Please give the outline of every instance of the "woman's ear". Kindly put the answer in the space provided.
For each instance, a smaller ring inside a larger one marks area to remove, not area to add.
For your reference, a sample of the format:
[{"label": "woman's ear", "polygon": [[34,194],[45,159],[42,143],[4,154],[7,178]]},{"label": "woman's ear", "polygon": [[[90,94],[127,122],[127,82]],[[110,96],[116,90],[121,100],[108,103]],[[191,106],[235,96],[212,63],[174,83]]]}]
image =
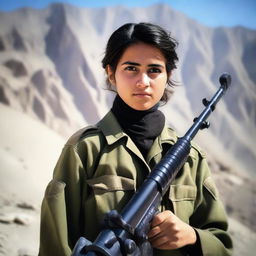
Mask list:
[{"label": "woman's ear", "polygon": [[111,67],[109,66],[111,65],[107,65],[105,71],[106,69],[107,77],[108,75],[108,80],[112,86],[115,86],[115,78],[114,73]]}]

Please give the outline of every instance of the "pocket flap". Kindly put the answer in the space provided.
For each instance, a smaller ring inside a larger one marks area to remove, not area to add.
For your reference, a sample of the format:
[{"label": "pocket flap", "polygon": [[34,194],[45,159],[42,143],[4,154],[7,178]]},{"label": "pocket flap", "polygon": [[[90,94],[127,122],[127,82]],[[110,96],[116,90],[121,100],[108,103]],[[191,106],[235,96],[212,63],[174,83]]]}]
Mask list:
[{"label": "pocket flap", "polygon": [[86,181],[88,185],[95,189],[100,189],[106,191],[126,190],[135,190],[135,183],[133,179],[128,178],[120,176],[112,175],[104,175],[96,178],[90,179],[89,179]]},{"label": "pocket flap", "polygon": [[197,191],[196,187],[191,185],[171,185],[170,187],[169,198],[173,201],[183,201],[187,200],[187,201],[191,200],[195,200]]}]

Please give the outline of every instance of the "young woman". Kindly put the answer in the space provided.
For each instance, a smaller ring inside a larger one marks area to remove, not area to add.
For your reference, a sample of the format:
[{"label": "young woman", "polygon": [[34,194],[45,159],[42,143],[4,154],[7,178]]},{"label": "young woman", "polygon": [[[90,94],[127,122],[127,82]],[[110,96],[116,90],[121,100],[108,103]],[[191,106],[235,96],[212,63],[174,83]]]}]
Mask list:
[{"label": "young woman", "polygon": [[[86,128],[79,131],[70,138],[66,144],[55,168],[53,178],[47,187],[42,206],[41,217],[40,250],[39,256],[68,256],[80,236],[84,236],[93,242],[100,231],[100,227],[104,215],[111,210],[115,209],[120,212],[143,181],[153,168],[178,138],[172,129],[166,127],[164,115],[158,109],[159,105],[167,101],[169,92],[168,87],[173,83],[169,80],[178,58],[176,52],[177,43],[168,33],[159,26],[147,23],[136,24],[130,23],[122,26],[112,34],[107,44],[105,56],[102,61],[103,67],[106,71],[108,85],[117,92],[112,108],[106,116],[95,125]],[[153,218],[148,236],[151,244],[154,249],[154,255],[195,255],[200,256],[231,255],[232,249],[232,243],[227,231],[227,218],[210,173],[205,155],[198,147],[193,144],[187,161],[173,183],[162,201],[160,208],[160,213]]]}]

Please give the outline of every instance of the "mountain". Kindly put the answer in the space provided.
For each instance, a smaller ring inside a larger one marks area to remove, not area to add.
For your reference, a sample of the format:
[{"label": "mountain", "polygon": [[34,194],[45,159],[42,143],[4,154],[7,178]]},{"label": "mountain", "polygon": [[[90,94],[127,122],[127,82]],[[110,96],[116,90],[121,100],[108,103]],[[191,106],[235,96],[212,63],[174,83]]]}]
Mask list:
[{"label": "mountain", "polygon": [[[174,89],[174,94],[169,102],[161,109],[166,115],[167,123],[173,127],[182,135],[191,125],[194,118],[205,108],[201,102],[203,98],[210,99],[219,87],[219,77],[224,71],[232,75],[232,85],[223,98],[210,118],[211,125],[208,130],[200,131],[195,140],[208,154],[209,162],[230,216],[239,221],[249,229],[256,231],[255,208],[248,200],[255,198],[255,176],[256,150],[255,146],[256,128],[256,31],[241,27],[228,28],[224,27],[211,28],[204,26],[163,4],[159,4],[144,8],[135,7],[131,8],[121,6],[102,8],[79,8],[65,4],[54,4],[40,10],[25,8],[10,12],[0,12],[0,102],[12,109],[31,117],[61,135],[65,139],[79,128],[89,124],[95,124],[111,107],[114,94],[106,90],[104,71],[101,65],[107,39],[113,31],[124,23],[145,21],[158,24],[169,30],[179,43],[178,51],[179,59],[178,69],[173,73],[173,79],[179,84]],[[30,121],[20,117],[17,121],[17,129],[25,138],[37,133],[36,128],[28,131],[18,123],[25,121],[30,128]],[[2,116],[8,125],[8,114]],[[5,169],[1,169],[1,175],[6,175]],[[0,147],[5,148],[1,139]],[[47,170],[49,176],[53,170]],[[241,249],[240,254],[247,255]]]},{"label": "mountain", "polygon": [[[229,72],[232,77],[232,87],[214,114],[211,128],[205,136],[212,136],[219,147],[225,149],[225,154],[229,155],[231,159],[249,172],[254,173],[254,168],[256,153],[253,141],[256,137],[256,70],[255,66],[256,38],[256,32],[242,27],[226,28],[222,27],[210,28],[204,26],[163,4],[160,4],[145,8],[129,8],[121,6],[94,9],[86,8],[80,9],[70,5],[54,4],[45,9],[39,10],[24,8],[13,12],[1,13],[0,18],[1,25],[0,34],[1,67],[0,72],[0,100],[4,103],[39,119],[58,132],[67,136],[79,127],[97,122],[107,111],[111,105],[113,95],[105,90],[104,72],[100,65],[106,42],[112,31],[124,23],[144,21],[156,23],[169,30],[179,43],[178,53],[180,58],[178,70],[174,73],[174,78],[181,86],[177,88],[173,98],[163,109],[167,116],[167,121],[182,134],[190,125],[194,116],[198,115],[203,107],[200,100],[205,97],[211,97],[219,85],[218,78],[224,72]],[[201,134],[198,139],[207,150],[210,146]],[[223,156],[219,149],[214,154],[219,157]]]}]

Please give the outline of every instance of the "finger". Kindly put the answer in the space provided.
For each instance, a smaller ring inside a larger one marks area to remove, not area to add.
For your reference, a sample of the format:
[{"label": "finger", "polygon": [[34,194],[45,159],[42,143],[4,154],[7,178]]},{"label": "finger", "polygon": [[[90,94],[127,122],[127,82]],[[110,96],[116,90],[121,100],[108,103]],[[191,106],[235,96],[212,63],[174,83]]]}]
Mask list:
[{"label": "finger", "polygon": [[158,238],[153,240],[152,242],[150,239],[151,246],[155,248],[160,249],[168,250],[175,249],[179,248],[178,242],[174,241],[170,241],[168,237],[166,236],[160,236],[162,237],[158,237]]},{"label": "finger", "polygon": [[171,250],[179,248],[176,243],[168,241],[162,244],[157,245],[159,246],[152,246],[155,248],[163,250]]},{"label": "finger", "polygon": [[171,227],[169,222],[167,218],[162,222],[162,223],[150,229],[149,234],[148,232],[148,237],[153,237],[158,235],[159,234],[165,235],[163,234],[167,233],[171,235],[172,233],[172,227]]},{"label": "finger", "polygon": [[151,221],[151,226],[152,228],[159,225],[163,222],[165,221],[165,219],[169,217],[172,213],[171,211],[164,211],[154,216],[152,222]]},{"label": "finger", "polygon": [[152,247],[159,249],[163,249],[167,250],[180,248],[179,241],[176,239],[171,239],[167,236],[163,235],[164,236],[159,235],[159,236],[151,238],[149,241],[150,241]]},{"label": "finger", "polygon": [[173,214],[167,211],[168,212],[163,212],[165,213],[161,215],[163,216],[157,216],[163,219],[161,219],[162,222],[158,225],[154,226],[154,228],[151,224],[151,228],[148,234],[148,238],[149,236],[150,238],[158,235],[159,234],[163,235],[166,234],[167,231],[170,236],[172,233],[172,216]]},{"label": "finger", "polygon": [[156,226],[150,230],[148,234],[148,237],[151,238],[157,235],[161,232],[161,230],[160,226]]},{"label": "finger", "polygon": [[167,237],[165,236],[163,236],[159,235],[159,236],[151,238],[149,241],[150,241],[152,247],[157,248],[158,248],[169,241]]}]

